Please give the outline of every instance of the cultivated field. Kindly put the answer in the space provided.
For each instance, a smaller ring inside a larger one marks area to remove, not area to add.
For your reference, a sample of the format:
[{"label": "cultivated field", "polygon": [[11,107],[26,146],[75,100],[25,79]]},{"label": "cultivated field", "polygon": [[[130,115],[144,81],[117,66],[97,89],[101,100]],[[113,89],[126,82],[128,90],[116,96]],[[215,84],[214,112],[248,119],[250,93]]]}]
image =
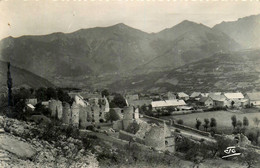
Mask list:
[{"label": "cultivated field", "polygon": [[[236,115],[237,119],[243,121],[243,117],[247,117],[249,121],[249,128],[253,128],[256,127],[253,120],[255,117],[259,117],[257,118],[260,119],[260,112],[250,113],[236,112],[238,113],[226,111],[215,111],[213,112],[209,112],[195,113],[182,115],[170,116],[165,116],[161,118],[167,119],[171,118],[169,117],[176,119],[176,120],[181,119],[184,121],[184,125],[186,125],[195,128],[196,120],[196,118],[202,121],[202,125],[204,124],[204,119],[207,118],[210,120],[210,118],[215,118],[217,122],[217,129],[226,133],[230,133],[231,132],[233,128],[231,122],[231,117],[234,115]],[[203,129],[202,126],[200,128],[201,130]],[[260,128],[260,123],[259,126]]]}]

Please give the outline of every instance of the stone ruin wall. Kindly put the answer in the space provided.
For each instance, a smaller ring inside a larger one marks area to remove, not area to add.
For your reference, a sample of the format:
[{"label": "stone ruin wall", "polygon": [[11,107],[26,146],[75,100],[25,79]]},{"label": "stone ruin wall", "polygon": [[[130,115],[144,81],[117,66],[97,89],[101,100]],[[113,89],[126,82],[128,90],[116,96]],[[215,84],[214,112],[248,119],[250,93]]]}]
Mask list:
[{"label": "stone ruin wall", "polygon": [[79,109],[79,127],[82,129],[86,129],[87,123],[87,109],[84,107],[80,106]]},{"label": "stone ruin wall", "polygon": [[165,150],[165,138],[164,129],[159,127],[160,126],[153,126],[149,132],[148,131],[146,135],[145,136],[145,145],[150,146],[156,149],[157,150]]},{"label": "stone ruin wall", "polygon": [[71,122],[71,111],[70,104],[66,103],[63,104],[63,109],[62,122],[66,124],[70,124]]},{"label": "stone ruin wall", "polygon": [[62,102],[58,100],[51,100],[49,104],[49,108],[51,112],[51,117],[57,117],[59,119],[63,118],[62,117],[62,115],[63,111]]},{"label": "stone ruin wall", "polygon": [[76,127],[79,127],[79,113],[80,109],[79,105],[74,102],[71,107],[71,124]]}]

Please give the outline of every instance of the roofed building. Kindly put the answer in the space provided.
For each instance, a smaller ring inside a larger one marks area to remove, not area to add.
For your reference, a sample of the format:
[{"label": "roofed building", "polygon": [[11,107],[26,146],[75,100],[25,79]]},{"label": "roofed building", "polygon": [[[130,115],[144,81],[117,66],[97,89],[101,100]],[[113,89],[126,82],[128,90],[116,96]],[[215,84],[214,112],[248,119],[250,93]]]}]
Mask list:
[{"label": "roofed building", "polygon": [[226,98],[230,100],[239,99],[244,99],[244,95],[240,92],[235,92],[237,93],[225,93],[223,94]]},{"label": "roofed building", "polygon": [[138,107],[147,106],[151,105],[152,101],[151,99],[144,99],[142,100],[127,100],[127,103],[129,106],[133,106],[137,108]]},{"label": "roofed building", "polygon": [[190,99],[193,99],[194,100],[200,96],[201,92],[194,92],[190,95]]},{"label": "roofed building", "polygon": [[245,98],[248,99],[250,105],[256,106],[260,106],[260,92],[255,92],[251,93],[246,93]]},{"label": "roofed building", "polygon": [[207,107],[212,107],[214,103],[212,98],[208,97],[203,97],[199,100],[199,104]]},{"label": "roofed building", "polygon": [[172,100],[158,101],[153,101],[151,104],[153,109],[168,107],[175,107],[186,106],[186,104],[184,100],[180,100],[174,99],[176,100]]},{"label": "roofed building", "polygon": [[189,99],[189,95],[183,92],[179,92],[178,94],[177,92],[177,97],[180,99],[186,100],[185,101]]}]

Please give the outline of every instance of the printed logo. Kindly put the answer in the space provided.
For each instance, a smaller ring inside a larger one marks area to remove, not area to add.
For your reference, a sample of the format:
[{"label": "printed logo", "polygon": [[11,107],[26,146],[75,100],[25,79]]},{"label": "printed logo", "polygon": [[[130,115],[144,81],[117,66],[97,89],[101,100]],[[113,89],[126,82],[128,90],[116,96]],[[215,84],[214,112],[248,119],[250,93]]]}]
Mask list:
[{"label": "printed logo", "polygon": [[222,158],[226,158],[234,156],[238,156],[242,154],[241,153],[237,153],[235,149],[235,146],[230,146],[232,147],[227,147],[225,151],[224,149],[225,154],[227,154],[227,155],[222,157]]}]

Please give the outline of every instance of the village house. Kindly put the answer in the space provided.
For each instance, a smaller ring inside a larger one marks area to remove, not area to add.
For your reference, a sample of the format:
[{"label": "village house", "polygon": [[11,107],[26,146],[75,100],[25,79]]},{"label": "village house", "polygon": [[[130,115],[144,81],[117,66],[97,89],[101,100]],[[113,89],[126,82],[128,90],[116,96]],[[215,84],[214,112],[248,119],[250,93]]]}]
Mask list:
[{"label": "village house", "polygon": [[209,95],[209,93],[200,93],[199,98],[199,99],[203,97],[208,97]]},{"label": "village house", "polygon": [[200,97],[199,104],[199,105],[209,107],[213,107],[214,103],[212,98],[210,97],[202,97],[201,99]]},{"label": "village house", "polygon": [[132,106],[136,108],[139,108],[143,106],[147,106],[151,105],[152,100],[150,99],[135,100],[130,100],[126,99],[127,105],[128,106]]},{"label": "village house", "polygon": [[199,100],[199,95],[200,97],[201,92],[194,92],[190,95],[190,99],[193,100]]},{"label": "village house", "polygon": [[187,101],[189,99],[189,95],[183,92],[179,92],[178,94],[177,92],[177,98],[180,99],[184,99],[182,100]]},{"label": "village house", "polygon": [[46,108],[50,107],[49,106],[49,102],[51,101],[42,101],[41,104]]},{"label": "village house", "polygon": [[174,93],[169,91],[170,92],[164,93],[162,94],[161,97],[162,100],[169,100],[176,99],[176,95]]},{"label": "village house", "polygon": [[28,110],[34,111],[35,109],[35,107],[31,104],[26,104],[26,107],[24,107]]},{"label": "village house", "polygon": [[246,93],[245,97],[248,101],[249,105],[254,106],[260,106],[260,92],[254,92],[250,93]]},{"label": "village house", "polygon": [[81,107],[86,107],[87,105],[87,103],[82,96],[78,94],[79,95],[75,95],[74,97],[74,101],[76,102],[76,104],[83,106]]},{"label": "village house", "polygon": [[240,107],[245,104],[245,100],[244,96],[241,92],[238,92],[234,93],[225,93],[223,94],[228,100],[230,104],[226,106],[230,107],[233,106]]},{"label": "village house", "polygon": [[180,100],[174,99],[176,100],[172,100],[158,101],[153,101],[151,104],[154,111],[157,109],[162,109],[168,107],[173,107],[178,108],[184,106],[186,106],[186,102],[185,104],[184,100]]},{"label": "village house", "polygon": [[26,99],[25,102],[26,104],[30,104],[34,106],[37,104],[37,98],[28,98],[30,99]]}]

